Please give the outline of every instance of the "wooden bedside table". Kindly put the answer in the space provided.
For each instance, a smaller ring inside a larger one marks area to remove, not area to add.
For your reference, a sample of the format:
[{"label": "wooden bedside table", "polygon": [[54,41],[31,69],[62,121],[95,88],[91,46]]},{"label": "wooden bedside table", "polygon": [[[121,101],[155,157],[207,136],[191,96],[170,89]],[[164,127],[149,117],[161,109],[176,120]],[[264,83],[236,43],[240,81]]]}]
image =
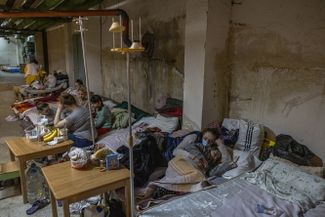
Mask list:
[{"label": "wooden bedside table", "polygon": [[98,168],[90,165],[85,168],[79,169],[71,168],[70,161],[61,163],[41,168],[50,189],[51,198],[52,214],[53,217],[57,217],[57,213],[56,200],[61,200],[63,203],[64,217],[70,217],[69,204],[112,190],[124,187],[125,193],[125,211],[127,217],[130,217],[130,195],[129,174],[129,170],[124,168],[120,169],[101,172]]},{"label": "wooden bedside table", "polygon": [[53,146],[45,145],[40,144],[42,143],[36,142],[30,142],[24,137],[9,137],[4,139],[10,151],[10,156],[12,161],[14,161],[16,156],[19,161],[19,165],[21,184],[21,189],[23,197],[23,202],[27,204],[27,197],[26,180],[25,173],[26,165],[26,161],[51,155],[61,153],[68,151],[73,143],[71,140],[64,141]]}]

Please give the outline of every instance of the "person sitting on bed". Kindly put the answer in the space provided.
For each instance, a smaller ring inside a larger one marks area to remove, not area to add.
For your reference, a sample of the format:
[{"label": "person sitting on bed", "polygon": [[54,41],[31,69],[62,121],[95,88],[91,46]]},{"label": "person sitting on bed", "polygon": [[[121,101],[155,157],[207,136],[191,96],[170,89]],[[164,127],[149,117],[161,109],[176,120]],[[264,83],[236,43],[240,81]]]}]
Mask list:
[{"label": "person sitting on bed", "polygon": [[48,120],[48,124],[51,125],[53,125],[54,121],[55,112],[50,108],[48,103],[40,102],[36,104],[37,111],[38,111],[40,115],[45,115]]},{"label": "person sitting on bed", "polygon": [[49,73],[44,79],[44,84],[45,88],[54,88],[56,86],[56,82],[57,80],[53,73]]},{"label": "person sitting on bed", "polygon": [[[74,147],[87,148],[92,148],[93,143],[92,142],[90,116],[88,109],[82,106],[78,105],[75,98],[70,94],[66,93],[62,93],[59,98],[59,102],[57,111],[54,120],[54,126],[58,128],[62,128],[66,127],[68,130],[68,138],[74,142]],[[65,109],[72,112],[62,120],[60,120],[61,112]]]},{"label": "person sitting on bed", "polygon": [[87,91],[86,87],[80,87],[80,89],[78,89],[76,97],[79,105],[85,107],[89,106],[88,105],[88,102]]},{"label": "person sitting on bed", "polygon": [[78,90],[82,89],[80,88],[85,88],[84,84],[83,84],[82,80],[78,79],[77,79],[74,84],[74,87],[70,87],[65,90],[64,92],[68,93],[72,95],[77,96]]},{"label": "person sitting on bed", "polygon": [[108,106],[104,105],[102,99],[99,95],[95,95],[91,97],[91,104],[96,113],[95,120],[95,125],[97,133],[98,136],[102,135],[110,131],[110,130],[112,126],[112,114]]}]

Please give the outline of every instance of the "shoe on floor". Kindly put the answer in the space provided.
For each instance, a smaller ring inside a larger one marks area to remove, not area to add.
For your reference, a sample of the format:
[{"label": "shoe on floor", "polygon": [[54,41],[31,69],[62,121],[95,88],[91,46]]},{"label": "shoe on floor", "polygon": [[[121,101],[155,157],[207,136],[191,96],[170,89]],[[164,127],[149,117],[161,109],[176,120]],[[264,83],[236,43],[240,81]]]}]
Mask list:
[{"label": "shoe on floor", "polygon": [[34,213],[38,210],[43,208],[49,204],[50,203],[46,200],[39,200],[35,201],[32,205],[32,207],[26,210],[26,214],[29,215],[33,214]]}]

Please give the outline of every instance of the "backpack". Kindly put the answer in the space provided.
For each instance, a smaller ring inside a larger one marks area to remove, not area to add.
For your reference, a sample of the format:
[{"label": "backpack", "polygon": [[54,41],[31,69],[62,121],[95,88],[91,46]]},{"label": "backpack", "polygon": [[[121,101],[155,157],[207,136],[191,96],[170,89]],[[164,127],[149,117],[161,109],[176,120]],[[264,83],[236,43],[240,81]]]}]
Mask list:
[{"label": "backpack", "polygon": [[306,166],[322,166],[322,160],[312,152],[304,145],[299,143],[290,136],[288,135],[281,135],[283,134],[276,136],[276,143],[273,150],[273,155],[286,159],[290,161],[299,165]]}]

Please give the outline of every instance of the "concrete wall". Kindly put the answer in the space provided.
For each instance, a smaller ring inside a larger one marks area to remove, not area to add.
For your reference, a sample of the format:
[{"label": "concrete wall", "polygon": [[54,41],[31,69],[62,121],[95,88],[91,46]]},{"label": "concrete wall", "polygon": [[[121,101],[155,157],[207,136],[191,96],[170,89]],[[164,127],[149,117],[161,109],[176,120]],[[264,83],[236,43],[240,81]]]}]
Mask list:
[{"label": "concrete wall", "polygon": [[[146,55],[134,54],[131,57],[132,99],[132,103],[141,108],[149,112],[153,111],[155,101],[158,96],[163,95],[180,99],[183,99],[184,47],[185,15],[185,4],[186,0],[180,0],[176,2],[172,0],[163,1],[157,0],[129,0],[121,4],[121,8],[127,11],[130,18],[135,20],[135,29],[134,31],[135,39],[138,39],[137,22],[138,17],[142,16],[142,33],[149,32],[154,35],[154,49],[153,54],[150,58]],[[114,100],[120,102],[127,99],[126,66],[125,55],[117,54],[110,51],[112,47],[112,33],[108,32],[111,22],[111,17],[93,17],[85,22],[85,26],[88,30],[85,34],[85,38],[88,70],[90,74],[89,80],[90,90],[97,94],[101,94]],[[58,28],[48,31],[48,38],[49,60],[50,70],[67,69],[69,76],[73,81],[74,69],[72,43],[72,34],[78,34],[73,31],[77,28],[75,24],[65,24],[64,28]],[[110,7],[111,0],[103,4],[103,8]],[[116,34],[116,42],[119,46],[119,40]]]},{"label": "concrete wall", "polygon": [[205,128],[209,123],[222,120],[227,113],[228,98],[229,74],[227,58],[227,42],[229,26],[229,22],[231,14],[231,0],[188,0],[187,3],[185,34],[185,68],[184,91],[184,127],[190,124],[195,128]]},{"label": "concrete wall", "polygon": [[[101,27],[100,22],[100,18],[98,17],[91,17],[85,23],[86,26],[88,30],[85,33],[85,42],[87,53],[87,61],[89,77],[89,82],[90,90],[98,94],[103,95],[104,91],[103,90],[104,83],[102,79],[103,79],[101,68],[101,40],[100,31]],[[107,31],[107,27],[105,28],[103,29]]]},{"label": "concrete wall", "polygon": [[62,25],[54,28],[48,29],[47,34],[48,53],[49,67],[49,72],[52,72],[58,70],[66,70],[65,47],[66,46],[64,42],[64,26]]},{"label": "concrete wall", "polygon": [[22,43],[18,40],[13,37],[10,37],[10,43],[5,39],[1,37],[0,40],[0,64],[7,65],[16,66],[22,63]]},{"label": "concrete wall", "polygon": [[289,0],[285,1],[279,0],[272,1],[264,0],[239,0],[233,7],[232,27],[230,33],[230,45],[232,68],[232,74],[230,112],[230,117],[241,118],[247,118],[264,124],[272,129],[277,133],[289,134],[299,141],[306,145],[325,160],[325,129],[324,125],[325,117],[325,32],[324,24],[325,16],[325,1],[315,0]]},{"label": "concrete wall", "polygon": [[[136,0],[134,1],[128,1],[120,7],[127,11],[131,19],[137,20],[140,15],[142,18],[142,31],[143,35],[147,31],[153,33],[155,39],[153,56],[150,59],[147,55],[136,54],[132,55],[131,60],[132,96],[132,103],[141,108],[147,111],[153,111],[154,102],[158,96],[165,95],[176,98],[182,99],[183,95],[184,48],[185,14],[185,0],[174,1],[170,0],[163,1],[157,0]],[[104,95],[118,101],[126,100],[127,89],[126,76],[126,65],[125,56],[113,53],[109,51],[112,46],[112,33],[107,32],[111,22],[111,18],[104,18],[102,29],[102,54],[103,66],[102,71],[104,84],[103,89]],[[138,39],[137,24],[135,21],[135,30],[134,34]]]}]

